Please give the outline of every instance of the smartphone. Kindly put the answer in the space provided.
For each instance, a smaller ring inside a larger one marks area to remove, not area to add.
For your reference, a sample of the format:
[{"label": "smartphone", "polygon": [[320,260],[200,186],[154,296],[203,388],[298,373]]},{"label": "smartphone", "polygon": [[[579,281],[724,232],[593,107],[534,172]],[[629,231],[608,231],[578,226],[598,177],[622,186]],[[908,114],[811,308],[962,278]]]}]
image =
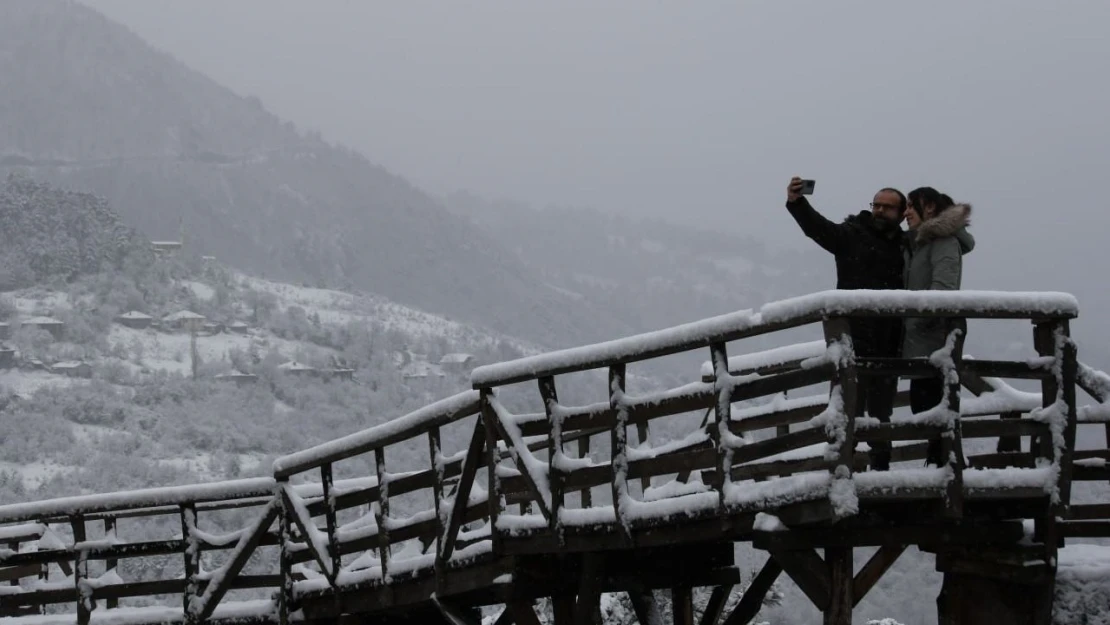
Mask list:
[{"label": "smartphone", "polygon": [[815,180],[802,180],[801,195],[812,195],[814,192],[815,184]]}]

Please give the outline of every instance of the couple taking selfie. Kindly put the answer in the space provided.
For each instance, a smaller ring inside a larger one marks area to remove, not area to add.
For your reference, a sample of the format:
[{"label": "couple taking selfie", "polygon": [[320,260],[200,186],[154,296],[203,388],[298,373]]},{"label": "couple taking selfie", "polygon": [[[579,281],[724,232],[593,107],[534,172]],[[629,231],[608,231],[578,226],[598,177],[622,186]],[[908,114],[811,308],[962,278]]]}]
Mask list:
[{"label": "couple taking selfie", "polygon": [[[975,240],[968,231],[971,205],[955,203],[949,196],[931,187],[920,187],[906,195],[894,188],[882,188],[874,196],[869,208],[836,224],[817,212],[804,196],[813,192],[815,182],[794,177],[788,186],[786,207],[806,235],[835,257],[838,289],[960,290],[963,256],[974,248]],[[946,345],[945,323],[940,318],[877,318],[851,320],[850,324],[855,354],[862,357],[881,357],[926,358]],[[867,414],[884,422],[890,422],[897,385],[897,377],[861,377],[857,415]],[[910,406],[915,415],[935,407],[944,399],[944,385],[939,373],[933,377],[914,377],[910,379]],[[889,470],[891,443],[872,443],[870,463],[873,470]],[[930,444],[926,463],[937,466],[943,464],[938,443],[933,440]],[[908,229],[901,229],[904,220]]]}]

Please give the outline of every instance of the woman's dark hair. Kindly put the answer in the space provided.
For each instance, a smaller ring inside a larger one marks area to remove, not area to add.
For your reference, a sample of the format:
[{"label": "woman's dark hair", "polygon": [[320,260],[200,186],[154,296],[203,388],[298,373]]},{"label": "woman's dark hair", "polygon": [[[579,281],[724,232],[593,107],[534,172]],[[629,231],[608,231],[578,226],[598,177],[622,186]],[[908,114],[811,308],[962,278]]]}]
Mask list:
[{"label": "woman's dark hair", "polygon": [[924,218],[923,210],[925,205],[933,205],[935,212],[934,214],[938,214],[950,208],[955,204],[952,198],[946,194],[944,194],[931,187],[920,187],[911,191],[908,195],[909,201],[913,208],[923,220]]}]

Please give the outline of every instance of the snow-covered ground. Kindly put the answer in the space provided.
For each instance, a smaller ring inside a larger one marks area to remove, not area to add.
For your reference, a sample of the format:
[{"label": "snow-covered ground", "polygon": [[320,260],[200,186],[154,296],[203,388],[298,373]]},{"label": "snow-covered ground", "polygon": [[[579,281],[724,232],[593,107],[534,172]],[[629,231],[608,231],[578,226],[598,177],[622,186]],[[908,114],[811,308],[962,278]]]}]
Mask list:
[{"label": "snow-covered ground", "polygon": [[1058,566],[1053,613],[1053,620],[1056,625],[1110,624],[1110,546],[1072,543],[1059,551]]},{"label": "snow-covered ground", "polygon": [[[527,354],[540,352],[537,346],[405,306],[372,294],[306,287],[263,279],[232,271],[232,280],[243,288],[270,294],[279,310],[301,307],[306,315],[327,325],[372,324],[402,333],[414,340],[443,339],[461,348],[491,347],[504,340]],[[94,376],[99,379],[106,366],[122,367],[140,379],[160,371],[187,376],[191,373],[191,339],[188,333],[147,329],[135,329],[112,322],[106,334],[107,350],[86,359],[94,368]],[[195,349],[204,365],[230,365],[229,356],[233,351],[252,352],[264,357],[278,355],[282,361],[328,357],[334,350],[306,342],[281,338],[265,327],[252,327],[244,334],[226,331],[218,334],[198,334]],[[73,310],[92,310],[91,296],[74,297],[66,292],[37,287],[3,295],[15,313],[14,322],[41,315],[66,315]],[[16,368],[0,370],[0,395],[12,393],[26,400],[43,388],[64,388],[95,383],[43,370]],[[19,474],[27,490],[33,490],[53,478],[82,470],[80,458],[59,458],[28,463],[14,463],[0,458],[0,471]],[[231,459],[224,453],[216,460],[208,452],[188,455],[165,455],[149,458],[152,463],[193,473],[200,479],[222,479]],[[98,437],[143,436],[106,427],[73,423],[72,428],[76,440],[92,449]],[[178,281],[174,286],[189,291],[196,299],[210,301],[217,296],[216,283],[202,278]],[[233,458],[240,471],[251,472],[260,463],[261,457],[243,453]],[[232,290],[232,303],[239,311],[237,318],[247,321],[249,313],[244,291]],[[277,412],[290,412],[294,408],[277,400],[273,408]],[[422,361],[409,366],[439,367]],[[86,346],[73,346],[76,354],[86,350]],[[129,392],[129,387],[119,386],[120,391]],[[143,311],[156,315],[161,311]]]},{"label": "snow-covered ground", "polygon": [[0,392],[5,391],[17,394],[22,397],[29,397],[41,388],[52,387],[64,387],[74,383],[75,379],[43,371],[30,371],[15,369],[0,369]]},{"label": "snow-covered ground", "polygon": [[438,338],[465,341],[473,345],[493,345],[499,340],[506,340],[526,353],[538,352],[538,347],[516,339],[461,323],[436,315],[405,306],[373,294],[349,292],[329,289],[305,287],[272,281],[236,273],[239,283],[254,290],[273,295],[282,309],[298,305],[308,314],[317,314],[323,323],[336,324],[376,322],[388,329],[396,330],[415,338]]}]

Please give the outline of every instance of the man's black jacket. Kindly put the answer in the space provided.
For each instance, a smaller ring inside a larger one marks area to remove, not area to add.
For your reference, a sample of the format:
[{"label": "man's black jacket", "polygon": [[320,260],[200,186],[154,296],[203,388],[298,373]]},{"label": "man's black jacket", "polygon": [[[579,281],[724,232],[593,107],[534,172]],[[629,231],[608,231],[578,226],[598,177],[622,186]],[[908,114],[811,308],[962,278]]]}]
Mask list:
[{"label": "man's black jacket", "polygon": [[[903,267],[902,232],[900,228],[878,221],[868,210],[850,216],[841,223],[834,223],[817,212],[803,196],[785,205],[805,234],[835,257],[838,289],[903,289]],[[852,322],[853,340],[857,354],[867,356],[898,356],[902,325],[899,319],[875,319]]]}]

